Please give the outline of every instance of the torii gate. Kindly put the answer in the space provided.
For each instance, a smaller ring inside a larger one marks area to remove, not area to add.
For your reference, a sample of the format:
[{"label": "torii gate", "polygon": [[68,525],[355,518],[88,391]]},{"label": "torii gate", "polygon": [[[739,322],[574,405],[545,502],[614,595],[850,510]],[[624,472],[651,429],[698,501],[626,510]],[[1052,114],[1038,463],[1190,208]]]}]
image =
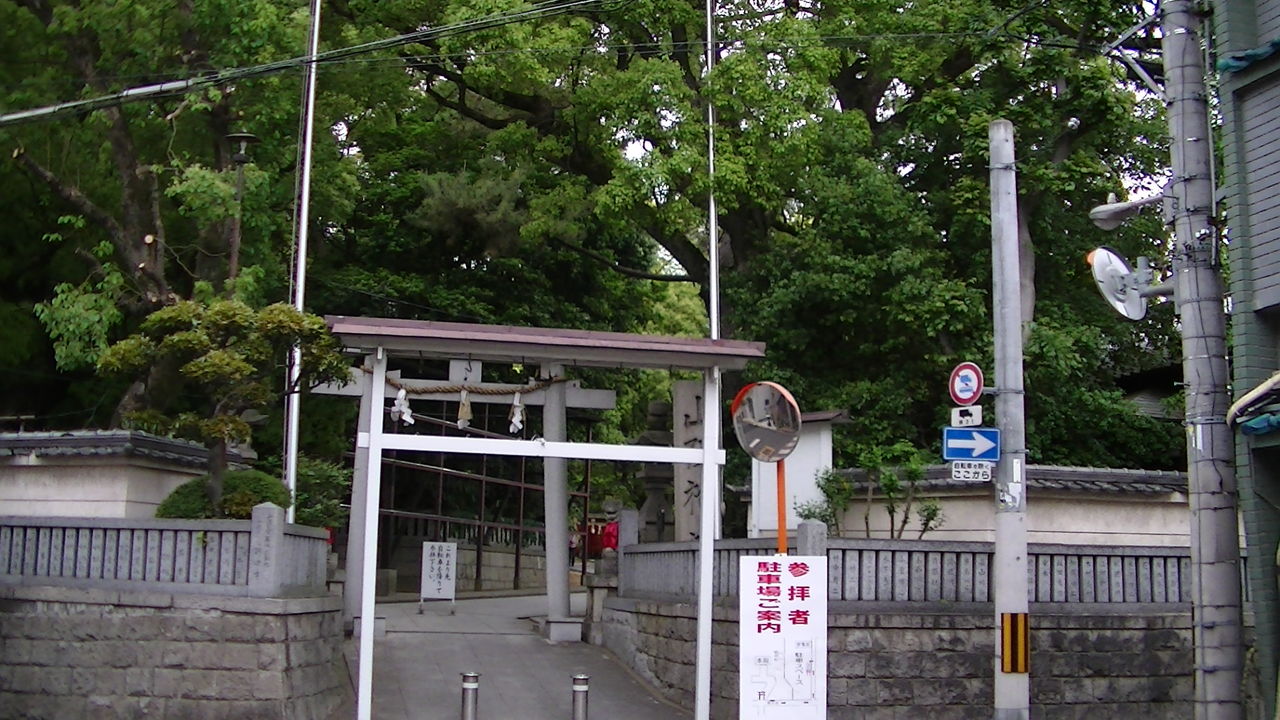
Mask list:
[{"label": "torii gate", "polygon": [[[512,406],[517,400],[522,407],[546,405],[546,383],[531,382],[525,385],[485,383],[481,380],[483,365],[480,361],[450,359],[448,380],[402,379],[398,371],[387,371],[383,398],[398,398],[400,388],[407,388],[415,399],[460,400],[459,387],[477,393],[469,402]],[[356,508],[363,508],[368,463],[361,449],[357,448],[354,472],[352,512],[350,518],[347,545],[346,582],[344,586],[344,621],[351,621],[360,616],[360,593],[364,562],[363,551],[364,514]],[[312,390],[315,394],[358,398],[360,403],[360,420],[362,429],[372,414],[371,367],[352,368],[350,383],[342,386],[327,384]],[[565,408],[608,410],[616,407],[616,394],[613,390],[585,389],[574,379],[564,382]],[[554,472],[563,472],[566,468],[562,467],[544,468],[544,476]],[[559,589],[548,586],[548,598]],[[548,604],[558,608],[557,600]],[[558,630],[557,622],[550,625]]]},{"label": "torii gate", "polygon": [[[699,552],[697,675],[696,694],[703,706],[709,698],[713,543],[719,508],[719,470],[726,456],[720,445],[720,371],[741,369],[750,360],[764,358],[764,344],[740,341],[650,336],[608,332],[499,326],[372,318],[329,316],[326,322],[345,347],[365,353],[372,377],[362,398],[356,448],[356,482],[353,488],[352,535],[354,539],[359,522],[360,578],[348,574],[348,587],[358,583],[360,628],[357,697],[357,720],[371,719],[375,571],[382,455],[388,450],[543,457],[546,471],[544,480],[549,640],[581,640],[571,634],[579,626],[568,618],[568,497],[565,468],[568,459],[692,464],[702,466],[702,519]],[[698,370],[703,373],[703,435],[701,448],[618,445],[566,442],[566,384],[557,382],[544,390],[543,439],[525,440],[402,434],[384,431],[387,361],[393,355],[427,359],[536,364],[550,377],[560,377],[565,366]]]}]

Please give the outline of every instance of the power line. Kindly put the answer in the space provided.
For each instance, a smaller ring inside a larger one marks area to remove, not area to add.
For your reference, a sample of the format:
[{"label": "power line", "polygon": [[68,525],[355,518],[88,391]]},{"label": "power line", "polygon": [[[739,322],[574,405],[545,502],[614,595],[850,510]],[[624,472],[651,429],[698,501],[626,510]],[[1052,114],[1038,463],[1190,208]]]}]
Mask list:
[{"label": "power line", "polygon": [[[507,48],[488,50],[470,50],[446,53],[438,52],[414,55],[419,58],[437,59],[569,53],[623,49],[646,50],[701,50],[705,43],[693,40],[678,42],[623,42],[537,47]],[[948,40],[991,37],[991,30],[980,31],[840,34],[769,38],[767,42],[755,39],[733,41],[737,43],[748,42],[751,46],[784,49],[811,47],[835,42],[866,43],[889,40]],[[101,79],[111,81],[141,80],[163,82],[197,79],[210,75],[153,72],[112,75],[100,74]],[[354,55],[347,57],[330,57],[322,52],[316,63],[333,66],[363,64],[367,65],[401,63],[405,60],[404,56],[363,57]],[[1005,33],[1006,37],[1049,47],[1049,43]],[[294,70],[305,64],[305,58],[298,58],[303,61],[283,69]],[[238,69],[217,72],[234,72]],[[254,68],[240,68],[248,71]]]},{"label": "power line", "polygon": [[[546,54],[623,49],[650,50],[700,50],[705,46],[702,41],[691,40],[679,42],[622,42],[540,47],[506,48],[490,50],[470,50],[447,53],[431,53],[416,56],[437,59],[460,57],[464,58],[509,55]],[[801,48],[833,42],[871,42],[889,40],[947,40],[988,37],[997,29],[979,31],[835,34],[769,38],[767,46],[781,48]],[[156,72],[119,74],[99,73],[98,78],[107,81],[145,81],[157,83],[207,77],[195,71]],[[333,65],[399,63],[404,61],[404,56],[360,57],[330,57],[323,52],[317,59],[318,64]],[[9,64],[47,66],[46,62],[17,60]],[[766,45],[758,40],[750,40],[753,46]],[[1004,33],[1021,41],[1032,40]],[[303,62],[285,69],[292,70],[306,63]],[[215,72],[233,72],[234,69]]]},{"label": "power line", "polygon": [[[470,60],[480,57],[527,55],[548,55],[624,49],[633,50],[701,50],[704,44],[695,40],[676,43],[670,42],[636,43],[609,43],[533,48],[509,48],[489,50],[473,50],[445,53],[440,52],[417,55],[412,59],[423,60],[445,60],[455,58]],[[986,31],[954,33],[925,33],[858,35],[819,35],[791,38],[770,38],[766,40],[737,40],[736,44],[754,49],[781,50],[821,46],[841,42],[875,41],[890,39],[931,39],[944,40],[992,38]],[[1100,56],[1106,54],[1103,46],[1071,44],[1001,33],[1003,37],[1037,47],[1093,51]],[[334,66],[361,65],[401,64],[408,58],[398,57],[368,57],[343,59],[325,63]]]},{"label": "power line", "polygon": [[[310,61],[304,56],[254,66],[226,69],[186,78],[169,75],[169,80],[90,99],[68,102],[0,115],[0,127],[23,124],[77,114],[145,99],[170,97],[209,87],[301,68]],[[572,0],[565,2],[540,4],[529,10],[488,16],[438,28],[430,28],[358,45],[327,51],[316,55],[315,63],[325,65],[404,63],[405,57],[363,57],[373,52],[566,13],[572,10],[596,7],[603,10],[615,9],[623,4],[607,0]],[[1035,0],[988,29],[956,32],[926,32],[838,34],[752,40],[737,39],[735,43],[778,49],[790,49],[837,43],[862,43],[903,40],[944,40],[1010,38],[1035,47],[1088,50],[1104,54],[1106,48],[1046,40],[1009,32],[1009,26],[1024,14],[1045,4],[1048,0]],[[641,50],[700,50],[706,43],[698,41],[639,43],[622,42],[560,47],[506,49],[452,53],[431,53],[417,56],[424,59],[466,58],[628,49]],[[157,77],[157,73],[113,76],[118,79]]]},{"label": "power line", "polygon": [[[0,115],[0,127],[23,124],[73,114],[82,113],[141,100],[178,95],[199,89],[272,74],[299,67],[312,62],[311,57],[303,56],[249,67],[228,69],[189,79],[177,80],[133,88],[116,93],[85,100],[65,102],[49,106]],[[431,28],[317,54],[314,62],[333,61],[379,50],[432,40],[524,21],[556,16],[573,10],[594,7],[605,9],[619,6],[607,0],[570,0],[566,2],[547,2],[522,11],[492,15],[438,28]]]}]

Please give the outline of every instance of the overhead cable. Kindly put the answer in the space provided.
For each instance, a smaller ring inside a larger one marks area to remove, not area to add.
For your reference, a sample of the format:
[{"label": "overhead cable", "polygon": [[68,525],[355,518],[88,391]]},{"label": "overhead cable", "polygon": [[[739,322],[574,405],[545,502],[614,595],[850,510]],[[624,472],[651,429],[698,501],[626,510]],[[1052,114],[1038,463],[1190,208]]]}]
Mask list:
[{"label": "overhead cable", "polygon": [[0,114],[0,128],[93,111],[140,100],[180,95],[196,90],[276,73],[308,64],[339,60],[384,49],[428,41],[529,20],[542,19],[593,6],[606,9],[617,5],[606,0],[570,0],[542,3],[522,11],[492,15],[436,28],[429,28],[358,45],[322,52],[312,57],[302,56],[254,66],[221,70],[189,79],[175,80],[132,88],[107,95],[10,113]]}]

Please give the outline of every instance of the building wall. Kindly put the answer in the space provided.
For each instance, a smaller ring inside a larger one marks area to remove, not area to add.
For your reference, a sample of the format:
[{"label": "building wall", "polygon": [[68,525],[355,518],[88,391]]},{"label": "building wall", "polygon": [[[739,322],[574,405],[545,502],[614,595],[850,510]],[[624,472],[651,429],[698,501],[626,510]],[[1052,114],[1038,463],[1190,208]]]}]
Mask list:
[{"label": "building wall", "polygon": [[1253,270],[1251,294],[1253,310],[1259,310],[1280,305],[1280,187],[1280,128],[1276,128],[1274,117],[1276,109],[1280,106],[1280,83],[1268,80],[1245,85],[1235,92],[1235,122],[1238,130],[1237,137],[1257,139],[1240,143],[1237,149],[1237,169],[1241,176],[1239,210],[1249,214],[1249,233],[1252,240],[1243,251],[1248,253],[1248,262]]},{"label": "building wall", "polygon": [[341,599],[336,597],[293,599],[252,599],[39,587],[0,587],[0,717],[58,720],[92,717],[255,720],[309,720],[326,717],[350,698],[350,685],[342,652]]},{"label": "building wall", "polygon": [[[795,449],[785,462],[785,478],[787,501],[787,530],[794,532],[800,520],[795,507],[808,502],[820,502],[823,498],[817,486],[817,475],[832,467],[833,447],[832,427],[830,423],[810,423],[802,426],[800,437]],[[752,496],[748,527],[748,537],[777,536],[777,496],[776,491],[777,463],[767,463],[751,460]]]},{"label": "building wall", "polygon": [[108,456],[91,460],[81,456],[49,457],[22,454],[0,459],[0,504],[5,514],[46,517],[152,518],[160,502],[177,486],[201,474],[202,470],[164,464],[146,459]]},{"label": "building wall", "polygon": [[[1189,517],[1186,497],[1180,493],[1157,496],[1141,495],[1098,494],[1091,497],[1084,493],[1058,494],[1032,490],[1027,503],[1028,542],[1037,543],[1104,545],[1171,546],[1185,547],[1189,546]],[[994,503],[988,486],[966,493],[930,494],[940,500],[943,510],[943,524],[924,535],[927,540],[994,541]],[[858,498],[845,514],[841,523],[841,535],[847,537],[865,537],[867,502]],[[889,538],[889,517],[882,500],[874,500],[870,517],[871,537]],[[914,507],[903,539],[916,539],[920,533]]]},{"label": "building wall", "polygon": [[[994,636],[993,617],[988,608],[966,612],[939,608],[937,612],[862,612],[832,604],[828,634],[828,717],[888,720],[907,717],[940,720],[988,719],[992,716]],[[1032,613],[1031,697],[1033,718],[1158,718],[1168,720],[1192,717],[1192,649],[1189,613],[1150,613],[1053,615]],[[604,644],[667,698],[689,708],[693,703],[697,611],[689,605],[613,598],[605,602],[602,633]],[[715,609],[711,653],[712,717],[718,720],[738,719],[738,658],[736,609],[722,606]]]},{"label": "building wall", "polygon": [[[1222,118],[1223,175],[1219,182],[1229,236],[1233,384],[1236,397],[1259,385],[1280,368],[1280,80],[1280,56],[1271,56],[1239,69],[1218,72],[1218,108]],[[1272,436],[1249,437],[1236,434],[1236,460],[1241,512],[1245,529],[1251,605],[1257,619],[1257,652],[1264,692],[1273,713],[1277,671],[1280,667],[1280,596],[1277,592],[1276,548],[1280,538],[1280,510],[1274,502],[1280,495],[1280,438]],[[1214,0],[1212,21],[1214,45],[1220,58],[1258,48],[1280,37],[1280,0]]]},{"label": "building wall", "polygon": [[[1189,543],[1189,516],[1185,478],[1180,473],[1116,469],[1079,468],[1033,465],[1028,470],[1030,488],[1027,523],[1029,541],[1046,543],[1188,547]],[[943,521],[925,535],[928,539],[991,542],[994,538],[994,504],[990,483],[965,483],[951,480],[948,465],[926,466],[902,538],[918,539],[920,528],[917,512],[922,501],[932,498],[941,502]],[[839,521],[839,536],[866,537],[883,538],[890,537],[891,521],[882,497],[871,498],[869,515],[865,489],[860,489]],[[749,529],[748,537],[776,537],[773,466],[754,462],[752,509],[758,523]],[[813,476],[828,465],[816,464],[793,470],[791,457],[787,460],[787,492],[791,505],[791,521],[795,524],[794,508],[802,502],[823,500]],[[864,471],[838,470],[858,486],[866,488]],[[792,457],[810,455],[803,439]],[[896,534],[903,518],[899,509],[891,527]],[[822,447],[822,437],[810,437],[812,449]],[[826,462],[830,463],[828,429]]]}]

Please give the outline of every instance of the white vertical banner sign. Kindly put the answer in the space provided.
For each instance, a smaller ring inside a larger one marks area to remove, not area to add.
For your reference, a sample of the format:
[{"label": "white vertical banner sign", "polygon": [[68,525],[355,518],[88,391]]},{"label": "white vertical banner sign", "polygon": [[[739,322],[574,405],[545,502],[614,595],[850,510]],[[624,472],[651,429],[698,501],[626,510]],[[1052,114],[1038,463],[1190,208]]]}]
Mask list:
[{"label": "white vertical banner sign", "polygon": [[739,679],[739,720],[826,720],[827,713],[827,558],[823,556],[774,555],[741,557],[739,564]]},{"label": "white vertical banner sign", "polygon": [[422,542],[420,593],[420,602],[426,600],[456,600],[456,590],[457,544],[452,542]]}]

